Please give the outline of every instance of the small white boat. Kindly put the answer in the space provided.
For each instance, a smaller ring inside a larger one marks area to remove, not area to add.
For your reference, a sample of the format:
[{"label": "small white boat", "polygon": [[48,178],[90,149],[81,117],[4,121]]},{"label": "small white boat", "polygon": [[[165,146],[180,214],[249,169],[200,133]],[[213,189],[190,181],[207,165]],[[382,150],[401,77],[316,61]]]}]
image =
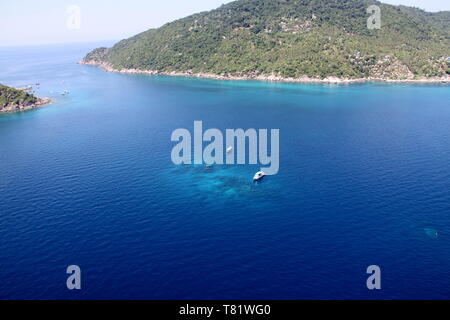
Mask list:
[{"label": "small white boat", "polygon": [[229,146],[226,151],[227,153],[231,153],[233,151],[233,147]]},{"label": "small white boat", "polygon": [[64,95],[68,95],[70,92],[68,90],[64,90],[63,93],[60,94]]},{"label": "small white boat", "polygon": [[254,177],[253,179],[254,181],[258,181],[262,179],[266,174],[262,171],[258,172],[257,172]]}]

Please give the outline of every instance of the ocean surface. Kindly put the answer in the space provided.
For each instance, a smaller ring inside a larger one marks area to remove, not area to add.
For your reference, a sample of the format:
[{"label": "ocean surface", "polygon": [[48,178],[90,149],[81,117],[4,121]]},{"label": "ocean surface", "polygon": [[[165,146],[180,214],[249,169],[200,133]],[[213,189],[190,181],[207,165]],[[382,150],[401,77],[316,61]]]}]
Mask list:
[{"label": "ocean surface", "polygon": [[[450,86],[443,85],[369,83],[339,86],[335,85],[221,81],[160,76],[129,75],[106,73],[94,67],[75,64],[90,50],[100,44],[90,44],[0,48],[0,83],[18,87],[40,82],[36,95],[53,98],[55,103],[37,110],[0,116],[0,299],[450,299]],[[194,120],[202,120],[205,128],[280,129],[280,172],[255,185],[251,179],[260,166],[175,166],[171,161],[171,132],[178,128],[193,129]],[[69,291],[66,287],[66,268],[73,264],[82,267],[82,290]],[[382,271],[382,290],[369,291],[366,286],[369,265],[379,265]],[[70,90],[70,95],[61,96],[62,90]]]}]

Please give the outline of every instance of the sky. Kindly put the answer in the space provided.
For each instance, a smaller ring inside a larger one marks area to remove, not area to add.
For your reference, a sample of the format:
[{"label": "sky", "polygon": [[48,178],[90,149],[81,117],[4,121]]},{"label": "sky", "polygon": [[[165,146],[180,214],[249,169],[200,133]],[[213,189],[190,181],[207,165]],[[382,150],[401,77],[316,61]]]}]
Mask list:
[{"label": "sky", "polygon": [[[89,41],[118,40],[132,36],[136,34],[197,12],[214,9],[225,3],[231,2],[231,0],[92,0],[16,0],[12,1],[0,0],[0,46],[32,45],[39,44]],[[382,0],[382,2],[393,4],[400,4],[418,7],[430,11],[450,10],[450,0]]]}]

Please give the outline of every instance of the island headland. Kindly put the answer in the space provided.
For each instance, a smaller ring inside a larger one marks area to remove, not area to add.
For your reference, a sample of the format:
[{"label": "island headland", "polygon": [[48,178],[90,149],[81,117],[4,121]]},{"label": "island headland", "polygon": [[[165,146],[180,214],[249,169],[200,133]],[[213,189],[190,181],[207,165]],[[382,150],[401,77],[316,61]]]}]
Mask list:
[{"label": "island headland", "polygon": [[37,97],[32,94],[27,92],[28,88],[21,88],[21,89],[9,87],[5,85],[0,84],[0,113],[7,113],[23,111],[29,110],[41,107],[48,104],[52,102],[50,98],[41,98]]},{"label": "island headland", "polygon": [[[411,7],[390,5],[370,0],[342,0],[338,1],[318,0],[291,1],[283,0],[237,0],[211,11],[200,13],[168,23],[157,29],[151,29],[128,39],[122,40],[110,48],[97,48],[85,56],[81,64],[99,66],[106,71],[155,75],[184,76],[229,80],[250,80],[306,82],[347,83],[367,81],[450,83],[450,11],[432,13]],[[371,15],[367,9],[372,5],[379,6],[381,14],[381,29],[368,29],[368,21]]]}]

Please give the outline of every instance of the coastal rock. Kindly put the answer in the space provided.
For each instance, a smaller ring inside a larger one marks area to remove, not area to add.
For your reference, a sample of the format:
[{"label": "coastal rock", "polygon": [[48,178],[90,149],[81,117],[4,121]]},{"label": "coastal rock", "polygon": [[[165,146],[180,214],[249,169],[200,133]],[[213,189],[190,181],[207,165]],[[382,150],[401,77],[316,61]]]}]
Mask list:
[{"label": "coastal rock", "polygon": [[22,111],[28,110],[40,107],[47,104],[51,103],[51,100],[48,98],[39,98],[27,92],[26,93],[26,89],[18,89],[6,86],[0,84],[0,113],[6,113]]},{"label": "coastal rock", "polygon": [[444,75],[441,77],[429,77],[431,78],[420,77],[416,78],[411,76],[403,78],[399,76],[395,78],[383,77],[351,78],[328,77],[324,78],[303,76],[297,78],[287,77],[272,74],[268,75],[244,75],[236,76],[219,74],[203,73],[194,73],[191,71],[179,72],[173,71],[169,72],[150,70],[126,69],[115,69],[110,63],[99,61],[80,61],[79,64],[99,67],[107,72],[111,72],[128,74],[162,75],[180,77],[189,77],[222,80],[232,80],[236,81],[247,80],[254,80],[272,82],[310,83],[344,84],[368,82],[379,82],[402,83],[450,83],[450,75]]}]

